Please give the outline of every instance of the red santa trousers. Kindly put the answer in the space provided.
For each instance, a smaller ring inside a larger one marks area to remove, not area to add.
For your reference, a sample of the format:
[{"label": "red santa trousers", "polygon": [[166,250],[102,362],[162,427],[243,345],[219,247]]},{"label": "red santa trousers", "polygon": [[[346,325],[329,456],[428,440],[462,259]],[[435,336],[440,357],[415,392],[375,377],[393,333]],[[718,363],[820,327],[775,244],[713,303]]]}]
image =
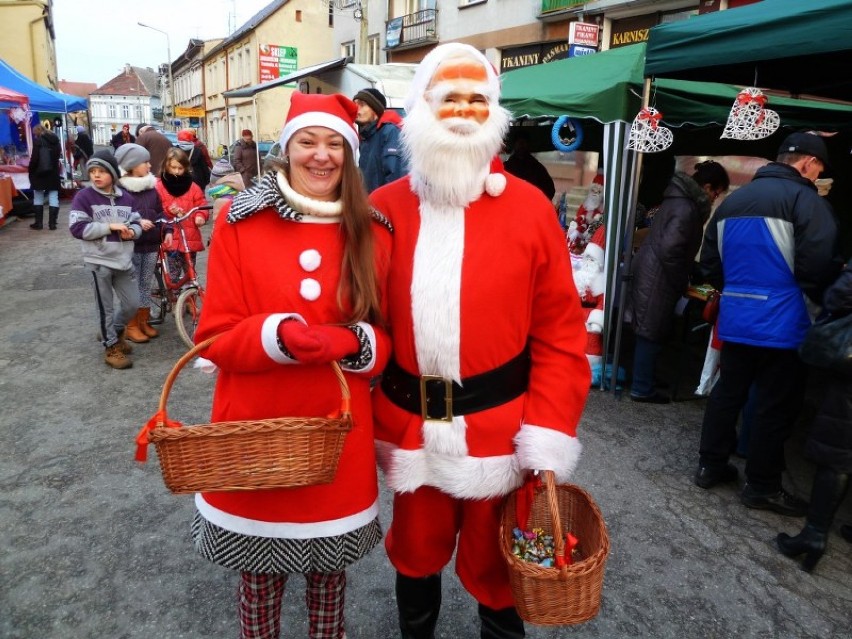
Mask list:
[{"label": "red santa trousers", "polygon": [[500,550],[499,530],[501,510],[505,497],[482,500],[457,499],[435,488],[424,486],[411,493],[394,494],[393,518],[385,543],[389,558],[395,569],[407,577],[423,577],[440,572],[451,560],[458,539],[456,558],[456,572],[466,590],[480,603],[492,609],[501,609],[515,606],[509,582],[508,568]]}]

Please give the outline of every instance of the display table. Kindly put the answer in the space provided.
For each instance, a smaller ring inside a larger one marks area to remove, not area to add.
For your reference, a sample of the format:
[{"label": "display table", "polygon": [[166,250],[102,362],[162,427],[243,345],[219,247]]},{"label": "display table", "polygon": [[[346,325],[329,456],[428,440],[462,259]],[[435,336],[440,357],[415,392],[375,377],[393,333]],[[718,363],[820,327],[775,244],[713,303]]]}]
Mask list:
[{"label": "display table", "polygon": [[6,176],[0,175],[0,226],[5,224],[13,209],[12,200],[16,192],[15,187],[11,178]]},{"label": "display table", "polygon": [[25,166],[4,164],[0,166],[0,177],[9,177],[17,190],[26,190],[30,189],[30,184],[28,172],[28,167]]}]

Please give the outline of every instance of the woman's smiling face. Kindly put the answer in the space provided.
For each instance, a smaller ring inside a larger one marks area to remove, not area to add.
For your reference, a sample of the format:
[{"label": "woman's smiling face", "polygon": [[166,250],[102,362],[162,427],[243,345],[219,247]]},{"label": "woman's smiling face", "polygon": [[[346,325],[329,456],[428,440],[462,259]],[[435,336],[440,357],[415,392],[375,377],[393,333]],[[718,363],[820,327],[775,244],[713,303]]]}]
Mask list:
[{"label": "woman's smiling face", "polygon": [[347,143],[342,135],[326,127],[312,126],[298,130],[290,139],[287,146],[287,154],[290,166],[289,184],[297,193],[321,201],[334,201],[338,199],[344,161],[344,145]]}]

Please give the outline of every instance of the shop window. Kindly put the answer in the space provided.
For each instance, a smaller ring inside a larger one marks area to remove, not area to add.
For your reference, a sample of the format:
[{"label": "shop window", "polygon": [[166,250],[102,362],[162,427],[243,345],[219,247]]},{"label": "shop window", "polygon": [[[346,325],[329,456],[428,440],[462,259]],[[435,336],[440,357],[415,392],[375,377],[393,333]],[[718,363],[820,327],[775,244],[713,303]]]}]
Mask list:
[{"label": "shop window", "polygon": [[349,57],[354,59],[355,55],[355,44],[354,39],[353,41],[345,42],[341,44],[341,57]]}]

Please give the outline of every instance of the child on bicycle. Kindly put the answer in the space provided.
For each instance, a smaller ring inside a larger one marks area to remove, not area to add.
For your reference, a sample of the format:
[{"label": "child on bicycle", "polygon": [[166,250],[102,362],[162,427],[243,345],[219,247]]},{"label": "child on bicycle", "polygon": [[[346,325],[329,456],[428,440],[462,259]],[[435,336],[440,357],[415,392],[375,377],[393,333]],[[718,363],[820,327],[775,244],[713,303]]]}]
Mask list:
[{"label": "child on bicycle", "polygon": [[[69,228],[72,235],[80,241],[85,265],[92,277],[100,335],[105,349],[105,363],[115,369],[125,369],[133,366],[129,356],[133,348],[124,340],[125,326],[137,312],[138,292],[134,276],[132,258],[134,251],[134,242],[141,234],[140,218],[130,194],[116,186],[120,169],[111,151],[103,149],[93,154],[86,166],[91,185],[79,191],[73,198],[69,215]],[[114,303],[114,296],[118,301],[118,307]]]},{"label": "child on bicycle", "polygon": [[[116,149],[115,156],[121,170],[120,185],[133,197],[135,209],[141,217],[142,236],[136,241],[133,260],[139,294],[139,307],[136,315],[127,325],[126,338],[132,342],[141,343],[148,342],[150,338],[159,336],[157,330],[149,324],[152,303],[151,290],[162,233],[163,206],[159,195],[156,190],[156,178],[150,173],[150,153],[146,148],[134,143],[127,143]],[[171,226],[167,225],[165,229],[168,234],[172,231]]]},{"label": "child on bicycle", "polygon": [[[192,179],[189,168],[189,158],[181,148],[173,147],[167,151],[156,186],[156,190],[160,197],[166,217],[172,219],[179,217],[195,207],[207,205],[206,199],[201,189]],[[197,253],[204,250],[204,242],[200,228],[209,220],[209,211],[199,211],[190,219],[185,220],[179,224],[184,231],[193,266],[196,264]],[[169,273],[174,282],[180,279],[184,268],[184,259],[180,242],[180,234],[166,234],[164,240],[164,249],[168,251]]]}]

